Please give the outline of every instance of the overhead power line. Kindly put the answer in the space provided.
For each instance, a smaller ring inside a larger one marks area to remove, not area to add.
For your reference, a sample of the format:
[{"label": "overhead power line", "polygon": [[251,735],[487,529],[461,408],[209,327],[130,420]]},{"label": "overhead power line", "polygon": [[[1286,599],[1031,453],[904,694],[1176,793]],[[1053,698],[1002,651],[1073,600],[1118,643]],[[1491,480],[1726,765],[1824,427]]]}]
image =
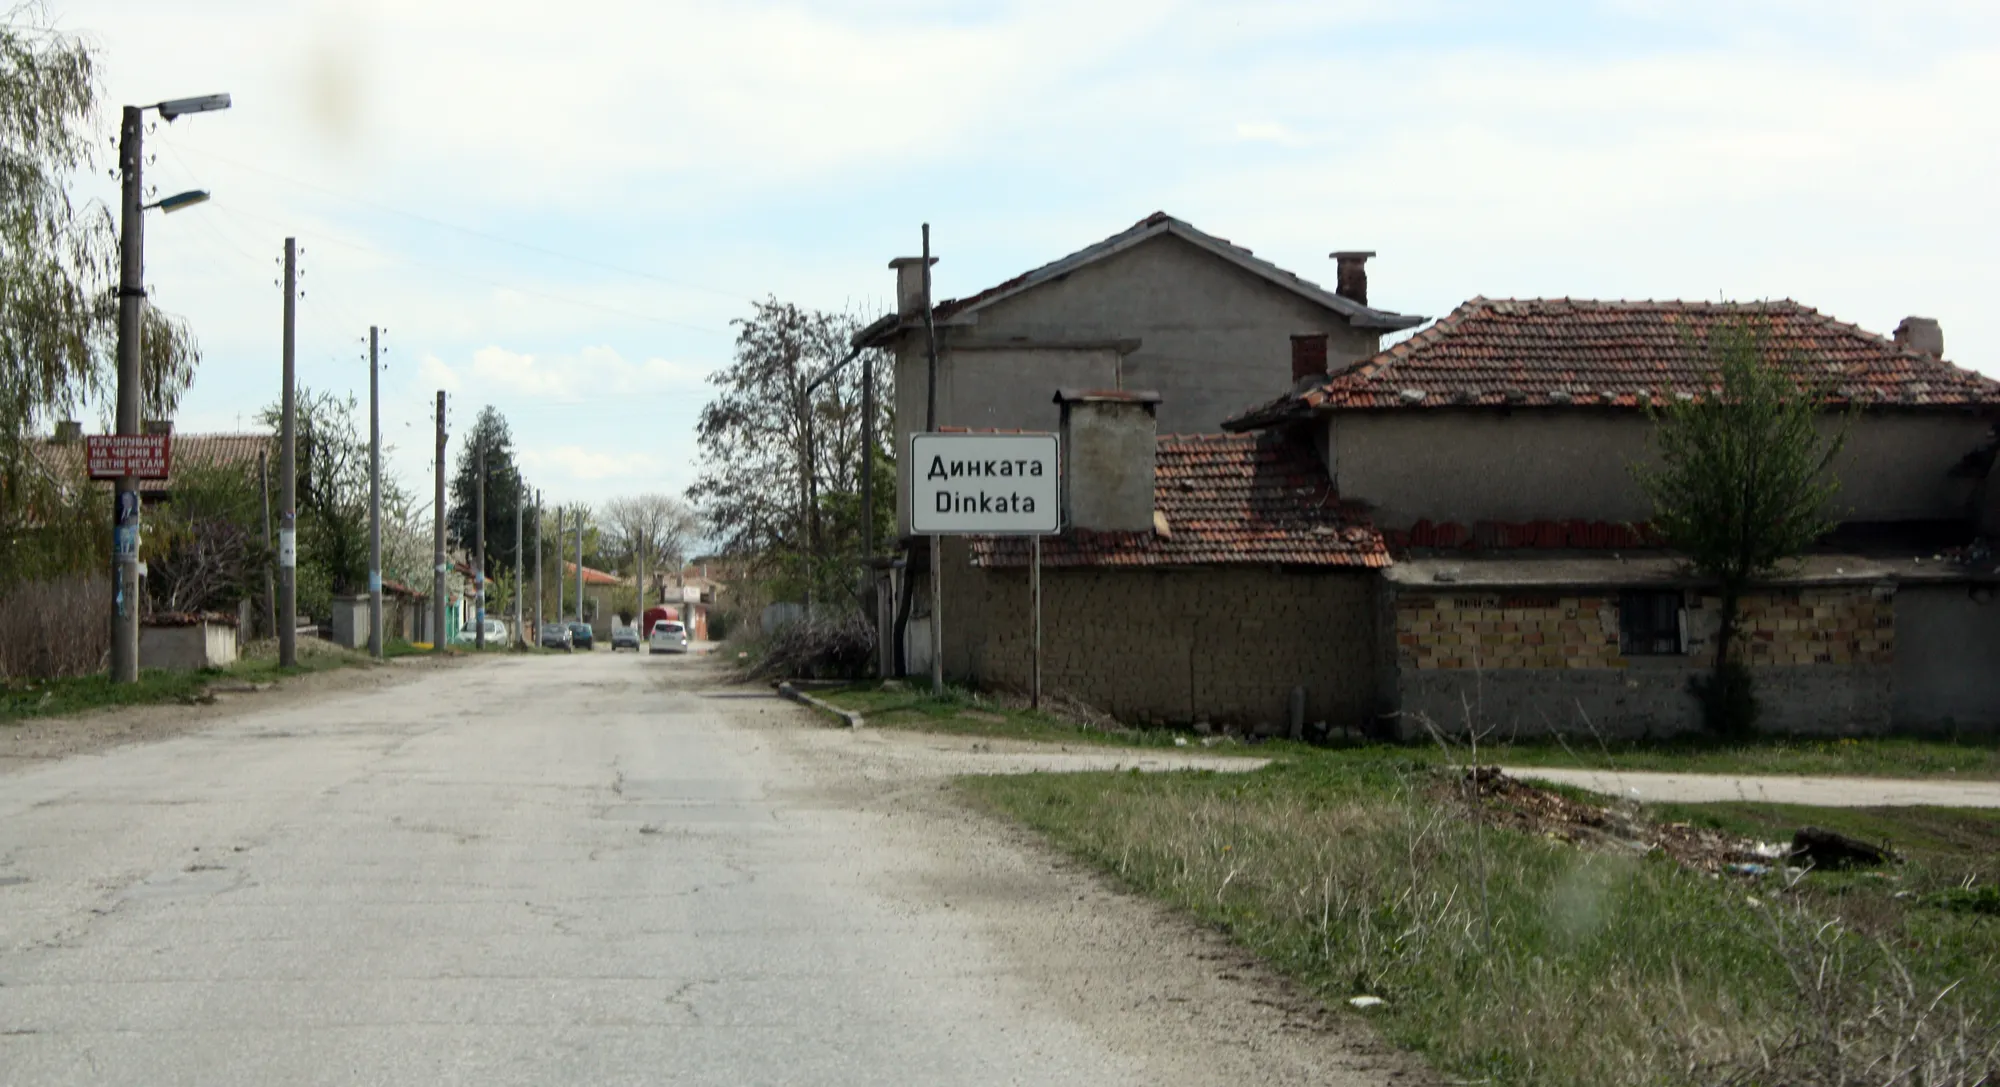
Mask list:
[{"label": "overhead power line", "polygon": [[756,301],[745,294],[695,284],[650,272],[564,252],[537,244],[510,238],[443,220],[427,214],[408,210],[346,193],[315,183],[294,178],[200,148],[189,146],[185,149],[199,156],[265,176],[284,183],[313,191],[360,206],[410,219],[484,240],[624,275],[648,279],[681,289],[739,301]]}]

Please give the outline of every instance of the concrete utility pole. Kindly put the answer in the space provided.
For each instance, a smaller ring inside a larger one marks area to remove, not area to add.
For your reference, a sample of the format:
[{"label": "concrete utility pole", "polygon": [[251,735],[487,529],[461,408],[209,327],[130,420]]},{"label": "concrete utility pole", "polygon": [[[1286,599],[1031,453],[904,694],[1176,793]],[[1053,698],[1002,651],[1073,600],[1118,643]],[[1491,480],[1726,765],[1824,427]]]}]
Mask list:
[{"label": "concrete utility pole", "polygon": [[583,511],[579,509],[575,518],[577,569],[576,585],[577,615],[579,622],[586,622],[585,607],[583,565],[582,560],[584,553],[584,518]]},{"label": "concrete utility pole", "polygon": [[[933,695],[940,698],[944,692],[942,659],[943,643],[941,624],[942,573],[942,536],[933,534],[929,539],[929,554],[931,593],[930,607],[931,673]],[[932,311],[931,284],[931,257],[929,224],[922,225],[923,297],[924,326],[926,335],[929,377],[927,431],[935,432],[937,427],[937,344]]]},{"label": "concrete utility pole", "polygon": [[[230,108],[230,97],[225,93],[123,108],[118,148],[121,183],[115,434],[128,439],[142,435],[142,338],[146,295],[143,279],[143,214],[152,207],[168,213],[208,200],[208,192],[199,190],[181,193],[147,205],[143,201],[144,111],[151,108],[169,123],[181,116]],[[139,667],[139,620],[142,609],[139,552],[141,529],[141,499],[138,477],[125,475],[114,482],[114,571],[110,639],[110,681],[115,684],[137,682]]]},{"label": "concrete utility pole", "polygon": [[370,610],[369,652],[378,661],[384,654],[384,630],[381,535],[381,433],[379,408],[378,327],[372,325],[369,331],[370,395],[370,566],[369,574]]},{"label": "concrete utility pole", "polygon": [[[258,458],[259,485],[262,504],[263,538],[268,553],[272,546],[272,535],[270,493],[268,475],[268,453],[260,450]],[[275,587],[275,574],[268,561],[264,567],[264,620],[271,636],[275,637],[277,629],[277,603]]]},{"label": "concrete utility pole", "polygon": [[[120,436],[136,436],[142,433],[140,410],[142,380],[140,342],[145,294],[143,283],[143,109],[129,106],[122,110],[120,150],[122,178],[116,432]],[[111,638],[111,678],[113,683],[134,683],[138,678],[139,617],[141,609],[138,558],[140,526],[139,480],[125,475],[115,480],[114,537],[116,563]]]},{"label": "concrete utility pole", "polygon": [[279,611],[279,659],[281,667],[291,667],[297,664],[296,633],[296,414],[295,391],[296,269],[296,238],[286,238],[285,243],[283,316],[281,454],[280,472],[282,489],[278,553],[280,606]]},{"label": "concrete utility pole", "polygon": [[560,624],[565,621],[566,612],[565,605],[565,593],[567,578],[564,568],[564,554],[566,547],[566,539],[564,533],[564,511],[559,506],[556,511],[557,527],[556,540],[558,547],[556,558],[556,580],[558,591],[556,614],[556,622]]},{"label": "concrete utility pole", "polygon": [[529,644],[539,645],[540,631],[544,624],[543,603],[543,552],[540,539],[540,530],[542,523],[542,509],[540,492],[538,488],[535,493],[535,504],[536,516],[534,524],[536,561],[535,566],[535,640]]},{"label": "concrete utility pole", "polygon": [[485,546],[484,497],[486,469],[485,464],[485,451],[483,442],[476,450],[474,552],[473,562],[476,611],[475,647],[481,650],[485,649]]},{"label": "concrete utility pole", "polygon": [[446,652],[448,644],[446,596],[447,590],[447,566],[444,523],[445,509],[446,393],[441,389],[437,394],[436,410],[435,461],[433,618],[433,652]]},{"label": "concrete utility pole", "polygon": [[515,579],[512,593],[514,605],[514,632],[516,645],[525,644],[523,625],[523,604],[522,600],[524,587],[522,543],[523,537],[523,512],[521,506],[517,499],[516,506],[516,528],[514,545],[515,561]]}]

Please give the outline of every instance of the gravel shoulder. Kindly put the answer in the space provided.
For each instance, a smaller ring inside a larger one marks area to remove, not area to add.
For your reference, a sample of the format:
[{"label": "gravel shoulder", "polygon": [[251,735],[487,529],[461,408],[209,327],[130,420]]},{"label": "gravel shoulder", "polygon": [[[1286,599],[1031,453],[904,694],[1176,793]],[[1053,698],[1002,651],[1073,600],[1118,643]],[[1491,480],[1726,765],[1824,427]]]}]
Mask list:
[{"label": "gravel shoulder", "polygon": [[2000,782],[1968,780],[1951,781],[1860,777],[1829,777],[1666,773],[1502,766],[1503,773],[1519,778],[1560,784],[1647,803],[1696,803],[1749,802],[1828,807],[1905,807],[1918,806],[2000,808]]}]

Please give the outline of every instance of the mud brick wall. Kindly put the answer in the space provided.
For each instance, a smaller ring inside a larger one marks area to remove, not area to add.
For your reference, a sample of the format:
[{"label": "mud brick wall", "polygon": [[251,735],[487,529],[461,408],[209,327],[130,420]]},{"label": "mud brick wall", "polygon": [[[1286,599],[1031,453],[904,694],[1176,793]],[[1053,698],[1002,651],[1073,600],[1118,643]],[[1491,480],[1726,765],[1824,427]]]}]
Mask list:
[{"label": "mud brick wall", "polygon": [[[1419,734],[1427,725],[1461,733],[1468,725],[1498,729],[1503,735],[1596,731],[1615,736],[1667,735],[1700,729],[1700,713],[1688,682],[1712,667],[1720,598],[1690,593],[1686,603],[1686,654],[1626,656],[1620,649],[1619,594],[1606,592],[1559,594],[1397,594],[1391,617],[1397,673],[1393,700],[1405,735]],[[1895,631],[1893,595],[1886,587],[1839,587],[1763,592],[1742,600],[1737,647],[1756,675],[1767,731],[1843,734],[1884,731],[1891,721]]]},{"label": "mud brick wall", "polygon": [[[1295,685],[1307,689],[1307,721],[1356,726],[1378,709],[1375,580],[1365,572],[1296,573],[1267,569],[1220,568],[1179,571],[1097,569],[1043,571],[1043,690],[1066,694],[1128,722],[1183,725],[1199,721],[1271,733],[1287,727],[1290,692]],[[1025,691],[1030,684],[1032,611],[1027,570],[983,570],[963,563],[963,548],[946,543],[944,621],[946,674],[983,688]]]}]

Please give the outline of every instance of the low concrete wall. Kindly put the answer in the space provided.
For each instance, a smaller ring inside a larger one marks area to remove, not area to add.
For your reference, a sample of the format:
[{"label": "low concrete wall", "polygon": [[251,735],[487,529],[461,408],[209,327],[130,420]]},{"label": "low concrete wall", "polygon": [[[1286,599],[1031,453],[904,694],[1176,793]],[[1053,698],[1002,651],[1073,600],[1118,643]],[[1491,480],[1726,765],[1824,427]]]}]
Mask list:
[{"label": "low concrete wall", "polygon": [[1993,586],[1953,585],[1904,586],[1895,597],[1895,611],[1899,645],[1895,674],[1894,716],[1899,727],[1928,732],[2000,732],[2000,594]]},{"label": "low concrete wall", "polygon": [[[1177,724],[1204,721],[1270,733],[1286,728],[1290,693],[1296,685],[1307,689],[1306,721],[1351,727],[1368,719],[1375,702],[1374,578],[1367,572],[1287,572],[1266,568],[1211,568],[1176,571],[1097,569],[1043,571],[1043,686],[1131,722]],[[1027,570],[982,570],[965,564],[964,545],[954,540],[946,543],[944,626],[947,676],[992,688],[1026,691],[1031,681],[1032,611]],[[913,618],[912,634],[925,629]]]},{"label": "low concrete wall", "polygon": [[235,662],[238,656],[237,629],[225,623],[206,622],[181,626],[142,626],[139,651],[140,667],[180,671],[227,667]]}]

